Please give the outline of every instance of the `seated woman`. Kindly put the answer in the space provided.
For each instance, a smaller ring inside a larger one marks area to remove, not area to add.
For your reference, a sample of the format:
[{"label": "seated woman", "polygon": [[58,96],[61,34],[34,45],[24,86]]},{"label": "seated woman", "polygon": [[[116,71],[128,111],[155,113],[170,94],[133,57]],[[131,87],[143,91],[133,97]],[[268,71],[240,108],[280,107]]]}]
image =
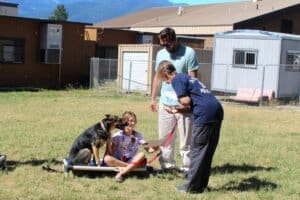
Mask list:
[{"label": "seated woman", "polygon": [[[122,114],[123,121],[125,121],[129,124],[123,130],[118,132],[112,137],[110,145],[107,145],[107,151],[104,157],[104,165],[112,166],[116,166],[123,167],[120,172],[118,172],[115,178],[117,182],[122,182],[124,179],[124,175],[131,171],[135,168],[146,166],[147,162],[145,155],[146,154],[142,152],[138,152],[139,145],[147,144],[146,142],[141,134],[134,129],[137,122],[137,118],[134,112],[127,111]],[[146,148],[144,149],[152,153],[155,149],[153,148]]]}]

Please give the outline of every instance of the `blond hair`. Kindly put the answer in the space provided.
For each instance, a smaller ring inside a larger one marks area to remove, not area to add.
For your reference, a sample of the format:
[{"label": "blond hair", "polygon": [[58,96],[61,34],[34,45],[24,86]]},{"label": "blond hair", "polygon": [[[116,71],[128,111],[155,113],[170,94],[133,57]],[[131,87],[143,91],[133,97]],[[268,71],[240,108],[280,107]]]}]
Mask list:
[{"label": "blond hair", "polygon": [[163,73],[164,72],[165,72],[169,75],[175,71],[176,71],[176,69],[173,64],[170,61],[164,60],[160,62],[157,70],[158,76],[159,78],[163,78],[161,77]]}]

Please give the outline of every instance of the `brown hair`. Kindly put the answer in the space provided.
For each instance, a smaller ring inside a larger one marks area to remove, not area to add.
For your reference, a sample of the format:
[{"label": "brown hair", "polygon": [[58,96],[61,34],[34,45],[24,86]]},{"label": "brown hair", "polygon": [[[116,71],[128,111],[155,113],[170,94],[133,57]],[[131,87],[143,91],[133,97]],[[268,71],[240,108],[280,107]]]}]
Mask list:
[{"label": "brown hair", "polygon": [[128,122],[129,118],[132,117],[134,118],[136,124],[137,122],[137,118],[135,113],[131,111],[125,111],[122,116],[122,119],[127,122]]}]

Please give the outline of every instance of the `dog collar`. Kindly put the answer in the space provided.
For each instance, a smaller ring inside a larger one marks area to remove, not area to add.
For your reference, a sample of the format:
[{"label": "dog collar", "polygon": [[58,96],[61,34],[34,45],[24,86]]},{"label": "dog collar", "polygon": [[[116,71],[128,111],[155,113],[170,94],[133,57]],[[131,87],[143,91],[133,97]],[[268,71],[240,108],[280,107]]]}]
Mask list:
[{"label": "dog collar", "polygon": [[108,132],[105,127],[102,121],[100,121],[100,124],[102,128],[105,132]]}]

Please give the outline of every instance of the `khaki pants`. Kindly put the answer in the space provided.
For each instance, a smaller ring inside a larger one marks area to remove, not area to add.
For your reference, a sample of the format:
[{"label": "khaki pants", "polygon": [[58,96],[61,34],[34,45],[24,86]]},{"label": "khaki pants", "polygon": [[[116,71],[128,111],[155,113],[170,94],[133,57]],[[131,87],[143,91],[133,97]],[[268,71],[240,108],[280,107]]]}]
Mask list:
[{"label": "khaki pants", "polygon": [[[172,130],[177,122],[177,127],[180,139],[179,145],[180,144],[179,148],[180,154],[183,160],[182,167],[189,167],[189,157],[187,157],[187,153],[188,153],[190,149],[191,129],[192,120],[193,116],[192,113],[182,114],[176,113],[178,114],[171,114],[165,111],[165,105],[160,105],[159,108],[158,123],[159,139],[165,140],[167,136]],[[161,146],[161,151],[162,153],[159,160],[162,169],[173,168],[176,166],[174,155],[175,148],[176,132],[171,142],[170,145],[165,147]]]}]

